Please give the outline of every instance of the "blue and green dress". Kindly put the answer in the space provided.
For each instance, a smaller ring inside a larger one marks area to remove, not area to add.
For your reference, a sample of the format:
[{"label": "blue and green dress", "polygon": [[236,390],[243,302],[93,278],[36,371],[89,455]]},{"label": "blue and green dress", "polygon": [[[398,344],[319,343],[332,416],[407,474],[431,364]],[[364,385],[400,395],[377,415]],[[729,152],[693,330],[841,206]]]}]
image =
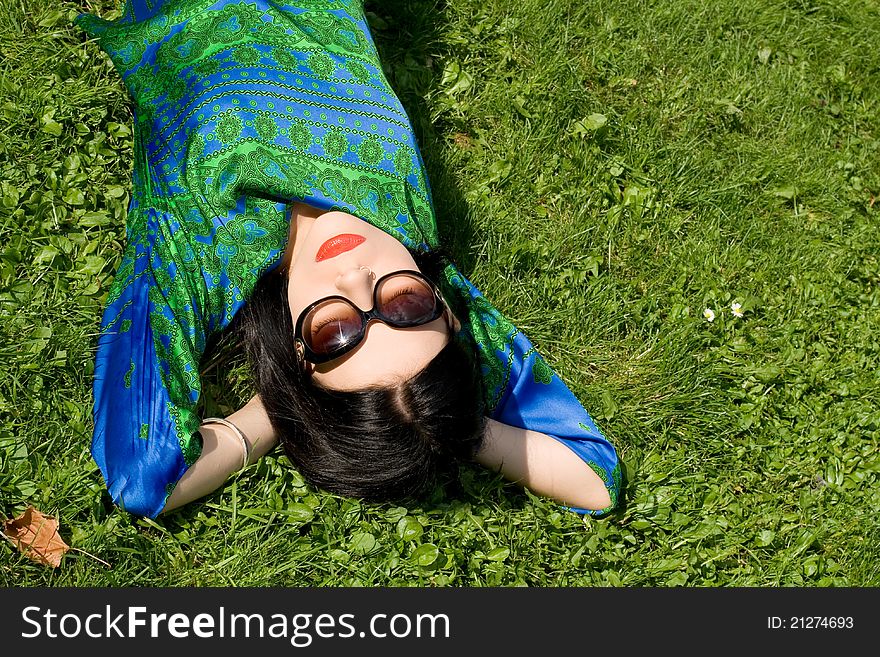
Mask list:
[{"label": "blue and green dress", "polygon": [[[228,326],[262,276],[277,266],[289,236],[288,204],[295,199],[324,210],[344,210],[387,232],[415,251],[439,248],[437,225],[424,165],[407,114],[386,80],[364,15],[363,0],[224,0],[127,0],[118,19],[110,21],[85,13],[75,20],[108,54],[125,83],[134,105],[134,166],[124,254],[107,298],[96,355],[92,452],[115,502],[130,513],[152,517],[159,514],[176,483],[199,456],[200,363],[208,339]],[[462,327],[479,346],[486,413],[497,421],[553,435],[584,459],[603,479],[615,506],[621,484],[618,455],[573,394],[524,335],[450,263],[440,284],[455,306],[468,308]]]}]

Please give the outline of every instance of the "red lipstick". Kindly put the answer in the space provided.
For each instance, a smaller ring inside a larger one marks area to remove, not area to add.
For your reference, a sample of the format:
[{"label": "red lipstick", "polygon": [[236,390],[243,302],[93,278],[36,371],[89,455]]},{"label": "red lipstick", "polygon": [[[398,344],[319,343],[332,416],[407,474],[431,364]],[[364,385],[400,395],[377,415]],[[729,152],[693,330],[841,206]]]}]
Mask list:
[{"label": "red lipstick", "polygon": [[316,254],[315,260],[316,262],[331,258],[354,248],[366,240],[364,237],[356,234],[339,234],[327,240],[321,245]]}]

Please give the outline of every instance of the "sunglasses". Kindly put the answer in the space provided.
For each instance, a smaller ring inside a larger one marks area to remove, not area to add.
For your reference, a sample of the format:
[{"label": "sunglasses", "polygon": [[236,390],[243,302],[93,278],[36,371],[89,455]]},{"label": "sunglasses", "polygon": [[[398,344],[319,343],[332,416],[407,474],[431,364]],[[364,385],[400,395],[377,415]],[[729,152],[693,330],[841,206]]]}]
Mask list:
[{"label": "sunglasses", "polygon": [[373,304],[371,310],[365,312],[343,296],[330,296],[320,299],[306,307],[299,316],[295,325],[294,336],[295,346],[298,358],[318,365],[339,357],[357,347],[364,338],[368,324],[373,321],[378,321],[395,328],[406,328],[424,325],[442,316],[447,309],[438,287],[418,271],[400,270],[383,275],[376,281],[373,291]]}]

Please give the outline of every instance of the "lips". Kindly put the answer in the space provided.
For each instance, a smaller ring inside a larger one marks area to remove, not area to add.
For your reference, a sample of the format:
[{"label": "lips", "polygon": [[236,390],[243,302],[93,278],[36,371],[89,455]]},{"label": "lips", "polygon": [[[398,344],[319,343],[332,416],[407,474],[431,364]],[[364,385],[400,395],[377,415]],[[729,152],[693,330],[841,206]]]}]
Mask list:
[{"label": "lips", "polygon": [[364,237],[356,234],[339,234],[325,241],[318,250],[315,259],[316,262],[331,258],[354,248],[366,240]]}]

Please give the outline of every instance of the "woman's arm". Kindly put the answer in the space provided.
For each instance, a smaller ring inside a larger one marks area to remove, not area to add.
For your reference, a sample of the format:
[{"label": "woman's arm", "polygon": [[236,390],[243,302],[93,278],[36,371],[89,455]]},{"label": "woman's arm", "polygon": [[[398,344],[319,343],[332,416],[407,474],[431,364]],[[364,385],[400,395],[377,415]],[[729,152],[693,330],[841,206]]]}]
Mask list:
[{"label": "woman's arm", "polygon": [[[486,432],[482,447],[476,456],[477,462],[514,482],[527,487],[536,494],[548,497],[566,505],[583,509],[600,510],[610,506],[610,497],[602,480],[581,458],[559,441],[546,434],[509,425],[487,418]],[[239,440],[227,426],[212,423],[201,426],[199,430],[203,438],[202,454],[179,481],[162,512],[167,512],[209,494],[224,484],[241,464],[241,450]],[[226,418],[240,429],[250,446],[250,464],[267,453],[277,444],[277,438],[259,397],[255,396],[243,407]]]},{"label": "woman's arm", "polygon": [[586,462],[560,441],[546,434],[509,425],[488,418],[483,445],[475,457],[477,462],[494,471],[499,472],[506,478],[522,485],[538,495],[548,497],[568,506],[591,510],[603,510],[612,503],[609,494],[601,479]]},{"label": "woman's arm", "polygon": [[[162,511],[164,513],[209,494],[224,484],[241,465],[242,454],[240,441],[231,429],[222,424],[211,423],[200,426],[199,431],[203,439],[202,454],[180,479]],[[226,418],[241,431],[249,445],[250,451],[249,463],[253,463],[270,451],[277,443],[277,438],[264,408],[258,396],[254,396],[247,404]]]}]

